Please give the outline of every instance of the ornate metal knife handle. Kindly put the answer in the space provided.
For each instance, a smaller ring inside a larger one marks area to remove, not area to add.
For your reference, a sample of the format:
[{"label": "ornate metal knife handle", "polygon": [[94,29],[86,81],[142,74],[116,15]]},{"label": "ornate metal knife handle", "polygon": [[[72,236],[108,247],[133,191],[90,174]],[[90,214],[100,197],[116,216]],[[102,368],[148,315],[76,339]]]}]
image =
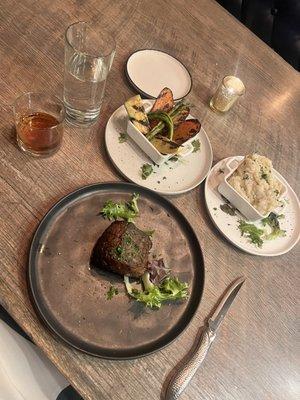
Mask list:
[{"label": "ornate metal knife handle", "polygon": [[184,364],[180,369],[174,376],[171,380],[168,386],[165,399],[168,400],[174,400],[178,399],[181,394],[185,389],[203,361],[215,337],[215,332],[208,326],[203,329],[201,337],[198,342],[194,351],[188,360]]}]

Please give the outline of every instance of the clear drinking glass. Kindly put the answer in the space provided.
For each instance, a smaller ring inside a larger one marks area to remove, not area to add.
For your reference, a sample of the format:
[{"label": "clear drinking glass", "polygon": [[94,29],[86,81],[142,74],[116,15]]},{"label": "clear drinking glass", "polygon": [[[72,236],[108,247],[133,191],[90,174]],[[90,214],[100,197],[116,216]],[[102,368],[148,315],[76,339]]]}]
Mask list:
[{"label": "clear drinking glass", "polygon": [[30,92],[22,95],[15,100],[13,107],[17,137],[17,141],[20,148],[25,152],[38,157],[46,157],[55,153],[61,146],[63,134],[63,123],[65,116],[65,108],[63,102],[55,96],[48,95],[43,93],[36,93]]},{"label": "clear drinking glass", "polygon": [[96,121],[99,115],[104,95],[106,80],[112,64],[115,52],[115,41],[110,35],[104,32],[101,26],[96,26],[87,22],[78,22],[69,26],[66,31],[65,38],[65,60],[64,83],[64,101],[66,108],[67,120],[76,125],[88,125]]},{"label": "clear drinking glass", "polygon": [[212,110],[223,113],[228,111],[233,105],[239,97],[245,93],[245,87],[242,81],[238,78],[234,76],[225,76],[222,81],[216,92],[210,101],[210,106]]}]

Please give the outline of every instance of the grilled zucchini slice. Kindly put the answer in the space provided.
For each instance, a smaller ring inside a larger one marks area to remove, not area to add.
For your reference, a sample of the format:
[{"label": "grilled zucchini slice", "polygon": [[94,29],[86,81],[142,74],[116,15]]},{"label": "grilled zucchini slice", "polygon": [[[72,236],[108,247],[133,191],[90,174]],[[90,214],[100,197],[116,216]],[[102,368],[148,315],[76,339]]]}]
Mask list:
[{"label": "grilled zucchini slice", "polygon": [[127,111],[129,117],[131,121],[139,131],[145,135],[146,134],[150,131],[150,126],[149,121],[144,108],[140,95],[136,95],[125,102],[125,107]]}]

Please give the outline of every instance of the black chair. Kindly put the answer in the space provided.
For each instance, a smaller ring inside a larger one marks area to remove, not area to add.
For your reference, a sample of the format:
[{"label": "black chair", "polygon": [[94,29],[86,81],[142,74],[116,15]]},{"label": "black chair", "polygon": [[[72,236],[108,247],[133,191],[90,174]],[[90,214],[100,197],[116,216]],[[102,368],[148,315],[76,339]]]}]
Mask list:
[{"label": "black chair", "polygon": [[220,4],[256,34],[260,38],[271,47],[296,69],[300,71],[300,0],[217,0]]}]

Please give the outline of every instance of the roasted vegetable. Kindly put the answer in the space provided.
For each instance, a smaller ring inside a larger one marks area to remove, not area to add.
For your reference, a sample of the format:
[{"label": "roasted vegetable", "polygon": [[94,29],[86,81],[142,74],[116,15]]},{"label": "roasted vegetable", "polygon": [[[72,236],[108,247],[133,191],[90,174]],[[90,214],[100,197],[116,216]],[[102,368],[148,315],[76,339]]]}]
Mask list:
[{"label": "roasted vegetable", "polygon": [[173,93],[172,92],[169,88],[164,88],[160,93],[155,101],[155,102],[150,112],[162,111],[167,112],[168,112],[173,109],[174,105]]},{"label": "roasted vegetable", "polygon": [[148,114],[148,118],[151,120],[156,120],[164,122],[166,127],[167,127],[167,136],[171,141],[173,137],[174,127],[173,122],[170,116],[165,112],[158,112],[156,113],[150,113]]},{"label": "roasted vegetable", "polygon": [[160,136],[155,136],[151,141],[151,142],[156,149],[162,154],[177,154],[177,153],[181,146],[180,146],[176,143],[172,141],[167,138]]},{"label": "roasted vegetable", "polygon": [[[145,112],[141,98],[139,95],[133,97],[126,102],[125,106],[130,119],[139,131],[144,134],[149,141],[163,154],[176,154],[179,147],[185,142],[196,135],[200,131],[201,125],[197,119],[192,119],[186,120],[189,114],[190,110],[189,106],[182,101],[174,103],[172,91],[165,87],[160,93],[148,115]],[[159,135],[159,138],[155,138]]]},{"label": "roasted vegetable", "polygon": [[196,135],[200,130],[201,126],[199,120],[195,119],[189,119],[183,122],[182,122],[175,128],[173,136],[173,141],[180,145]]},{"label": "roasted vegetable", "polygon": [[190,108],[187,105],[183,104],[178,107],[175,114],[172,118],[174,126],[175,127],[181,123],[181,122],[185,121],[188,116],[190,112]]},{"label": "roasted vegetable", "polygon": [[[189,112],[189,106],[185,105],[182,101],[177,103],[174,107],[168,114],[171,118],[175,127],[177,125],[187,117],[186,113]],[[148,140],[150,140],[158,134],[163,134],[163,132],[165,128],[165,124],[161,120],[146,136]],[[201,128],[201,124],[199,122],[200,126]],[[199,120],[194,120],[197,121]]]},{"label": "roasted vegetable", "polygon": [[140,95],[136,95],[125,102],[125,107],[127,111],[129,117],[131,121],[135,126],[141,133],[146,134],[150,131],[150,126],[149,121],[142,102]]}]

